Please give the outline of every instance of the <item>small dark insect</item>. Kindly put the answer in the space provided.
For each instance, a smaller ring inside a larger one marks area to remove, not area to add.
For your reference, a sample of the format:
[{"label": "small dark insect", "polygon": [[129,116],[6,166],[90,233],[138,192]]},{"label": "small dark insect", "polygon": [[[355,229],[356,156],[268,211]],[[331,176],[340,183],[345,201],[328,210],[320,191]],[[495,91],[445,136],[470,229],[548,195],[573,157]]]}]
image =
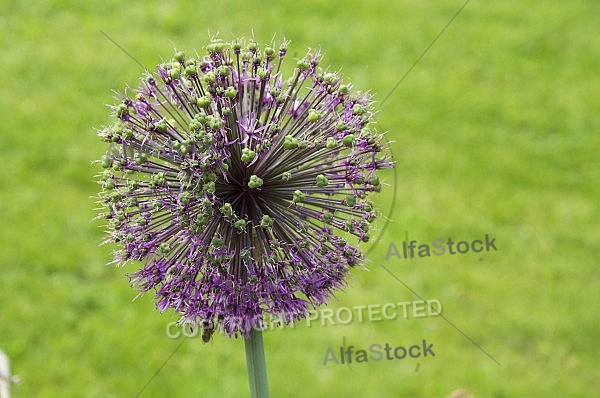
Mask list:
[{"label": "small dark insect", "polygon": [[215,327],[214,323],[208,320],[204,320],[202,323],[202,339],[203,343],[208,343],[211,341],[213,333],[214,333]]}]

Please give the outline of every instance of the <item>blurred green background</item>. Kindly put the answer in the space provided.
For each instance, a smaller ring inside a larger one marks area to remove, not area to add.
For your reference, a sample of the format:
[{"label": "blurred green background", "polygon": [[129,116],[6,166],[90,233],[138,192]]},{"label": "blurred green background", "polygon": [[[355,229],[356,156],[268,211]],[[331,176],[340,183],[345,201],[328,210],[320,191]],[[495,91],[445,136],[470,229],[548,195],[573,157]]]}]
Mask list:
[{"label": "blurred green background", "polygon": [[[385,173],[387,188],[379,200],[382,209],[390,209],[395,184],[397,195],[389,226],[369,255],[369,272],[355,271],[349,287],[330,308],[419,300],[379,265],[387,268],[424,298],[440,300],[446,317],[499,362],[499,366],[440,317],[401,319],[278,330],[264,335],[272,396],[444,397],[457,388],[465,388],[477,397],[583,397],[600,389],[597,364],[600,347],[598,248],[600,222],[600,48],[598,0],[471,1],[415,68],[380,108],[377,119],[388,132],[397,164],[396,173]],[[156,312],[150,296],[131,302],[136,294],[123,274],[133,270],[109,267],[110,247],[99,247],[103,230],[93,221],[96,167],[90,164],[107,150],[93,129],[109,122],[110,91],[137,84],[142,69],[103,35],[101,29],[150,69],[176,48],[192,52],[207,43],[209,31],[227,39],[252,33],[261,44],[276,36],[291,39],[290,54],[321,45],[325,63],[339,69],[358,89],[370,89],[381,102],[461,6],[464,0],[400,1],[168,2],[102,1],[94,2],[56,1],[27,2],[5,1],[0,5],[0,158],[3,164],[0,186],[0,347],[10,355],[13,370],[23,381],[11,390],[14,397],[135,397],[183,340],[167,338],[165,327],[176,318]],[[248,395],[243,342],[219,337],[205,346],[198,337],[187,339],[140,395],[144,397],[239,397]],[[407,234],[422,243],[437,237],[472,240],[488,234],[496,238],[498,252],[385,261],[390,241],[399,247]],[[345,344],[365,349],[372,344],[407,345],[424,340],[434,344],[435,357],[344,365],[322,364],[327,350]]]}]

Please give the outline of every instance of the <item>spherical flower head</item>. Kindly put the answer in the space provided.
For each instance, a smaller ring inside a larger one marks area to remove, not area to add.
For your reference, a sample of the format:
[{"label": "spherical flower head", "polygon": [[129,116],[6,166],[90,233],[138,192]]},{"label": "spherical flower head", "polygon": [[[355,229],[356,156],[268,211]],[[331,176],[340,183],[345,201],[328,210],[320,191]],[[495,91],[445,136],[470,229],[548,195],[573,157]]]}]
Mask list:
[{"label": "spherical flower head", "polygon": [[304,318],[311,308],[325,303],[344,285],[349,270],[363,261],[358,246],[367,240],[376,212],[368,194],[382,190],[376,170],[393,166],[387,153],[382,150],[382,134],[375,132],[371,96],[355,90],[335,73],[319,68],[320,52],[310,51],[297,62],[292,76],[286,79],[281,71],[289,42],[284,41],[276,53],[274,44],[263,48],[253,41],[236,40],[228,44],[215,37],[202,57],[190,57],[180,51],[157,67],[157,72],[145,74],[138,89],[127,89],[112,110],[117,122],[99,132],[111,148],[100,162],[104,170],[100,175],[100,201],[109,229],[107,241],[118,243],[113,262],[141,261],[142,267],[130,277],[141,292],[154,291],[157,306],[162,312],[171,308],[181,316],[182,322],[217,327],[229,335],[247,335],[269,313],[288,323]]}]

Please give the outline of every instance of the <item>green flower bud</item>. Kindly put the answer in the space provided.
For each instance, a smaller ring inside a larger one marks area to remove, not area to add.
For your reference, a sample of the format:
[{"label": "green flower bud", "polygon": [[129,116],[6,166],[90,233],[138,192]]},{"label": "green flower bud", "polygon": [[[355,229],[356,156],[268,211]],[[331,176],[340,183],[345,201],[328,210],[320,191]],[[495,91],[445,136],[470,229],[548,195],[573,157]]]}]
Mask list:
[{"label": "green flower bud", "polygon": [[208,218],[206,215],[200,214],[198,216],[197,214],[196,220],[195,222],[199,225],[201,226],[206,224],[208,220]]},{"label": "green flower bud", "polygon": [[159,185],[165,184],[166,180],[164,172],[158,172],[157,174],[153,176],[153,179],[155,183]]},{"label": "green flower bud", "polygon": [[127,199],[127,205],[130,207],[134,207],[138,206],[139,203],[137,198],[133,197],[131,197]]},{"label": "green flower bud", "polygon": [[288,182],[291,178],[291,173],[289,172],[286,172],[282,173],[282,179],[284,182]]}]

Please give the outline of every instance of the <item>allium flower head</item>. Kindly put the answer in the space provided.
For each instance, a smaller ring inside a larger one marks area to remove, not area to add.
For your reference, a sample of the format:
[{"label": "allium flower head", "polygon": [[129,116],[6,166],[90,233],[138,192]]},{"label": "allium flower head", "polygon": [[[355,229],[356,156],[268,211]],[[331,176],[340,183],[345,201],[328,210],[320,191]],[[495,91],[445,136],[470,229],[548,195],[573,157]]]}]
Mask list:
[{"label": "allium flower head", "polygon": [[109,227],[108,241],[117,242],[114,261],[119,264],[140,259],[144,267],[130,276],[141,292],[154,291],[158,310],[173,309],[186,322],[217,327],[230,335],[247,334],[265,314],[274,314],[287,323],[303,318],[311,307],[322,305],[344,284],[349,269],[361,263],[360,242],[366,242],[377,211],[367,197],[370,192],[382,190],[376,170],[392,166],[381,145],[382,135],[374,131],[371,95],[354,90],[335,73],[319,68],[320,52],[310,51],[297,62],[291,78],[285,79],[281,70],[288,43],[260,48],[256,42],[238,40],[228,43],[213,38],[203,57],[188,57],[181,51],[157,67],[157,72],[145,74],[138,89],[127,89],[112,108],[117,123],[101,130],[99,135],[112,146],[102,161],[100,202]]}]

